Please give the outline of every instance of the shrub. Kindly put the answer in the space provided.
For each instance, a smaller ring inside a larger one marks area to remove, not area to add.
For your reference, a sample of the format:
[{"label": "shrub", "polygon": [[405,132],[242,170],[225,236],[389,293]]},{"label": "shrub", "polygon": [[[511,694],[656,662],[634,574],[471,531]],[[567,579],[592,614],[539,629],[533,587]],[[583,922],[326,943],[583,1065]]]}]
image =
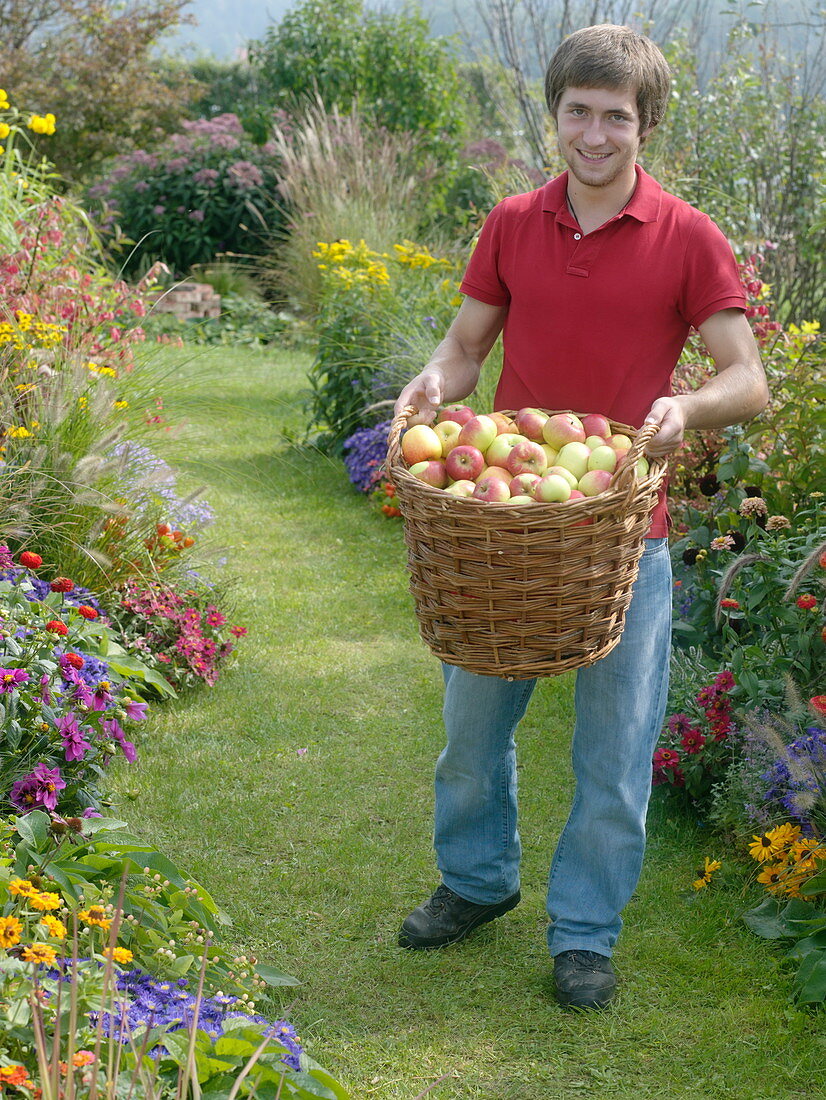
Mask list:
[{"label": "shrub", "polygon": [[[90,198],[104,203],[103,228],[110,230],[110,246],[122,253],[124,270],[131,272],[142,270],[159,259],[182,275],[193,265],[206,263],[223,253],[245,256],[262,253],[283,219],[275,198],[279,168],[274,145],[254,145],[236,116],[228,113],[209,119],[182,122],[181,131],[166,138],[150,152],[142,149],[118,157],[108,177],[90,189]],[[115,231],[125,234],[129,244],[121,242]]]},{"label": "shrub", "polygon": [[345,239],[331,243],[321,242],[314,254],[322,283],[322,296],[318,322],[318,349],[310,374],[309,429],[317,433],[315,443],[325,451],[340,454],[344,441],[360,428],[372,426],[386,415],[403,383],[421,368],[447,326],[458,301],[456,264],[408,241],[393,245],[391,252],[377,253],[362,240],[356,245]]}]

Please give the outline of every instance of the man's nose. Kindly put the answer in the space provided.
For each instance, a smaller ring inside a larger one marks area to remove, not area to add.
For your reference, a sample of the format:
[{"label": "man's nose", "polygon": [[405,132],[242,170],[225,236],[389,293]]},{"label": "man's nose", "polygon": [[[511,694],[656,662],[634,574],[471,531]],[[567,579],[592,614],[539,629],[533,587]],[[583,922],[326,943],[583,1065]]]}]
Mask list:
[{"label": "man's nose", "polygon": [[605,129],[602,120],[596,118],[592,118],[585,130],[583,135],[586,142],[589,146],[597,147],[604,143],[605,135]]}]

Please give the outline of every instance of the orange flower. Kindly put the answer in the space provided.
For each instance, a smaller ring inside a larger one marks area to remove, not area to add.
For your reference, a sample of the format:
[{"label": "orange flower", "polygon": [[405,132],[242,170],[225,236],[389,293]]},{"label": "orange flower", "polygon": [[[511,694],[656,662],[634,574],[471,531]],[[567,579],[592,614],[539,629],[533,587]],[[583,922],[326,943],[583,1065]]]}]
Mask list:
[{"label": "orange flower", "polygon": [[97,926],[107,932],[111,924],[111,920],[107,918],[105,909],[101,906],[97,905],[91,905],[88,910],[82,910],[78,912],[78,918],[90,925]]},{"label": "orange flower", "polygon": [[22,924],[16,917],[12,916],[0,917],[0,947],[7,948],[14,946],[20,941],[22,930]]},{"label": "orange flower", "polygon": [[33,1088],[33,1082],[29,1079],[27,1070],[22,1065],[9,1065],[0,1067],[0,1087],[8,1085],[18,1088]]},{"label": "orange flower", "polygon": [[12,878],[9,883],[9,893],[13,896],[18,896],[30,898],[38,892],[37,888],[28,880],[17,878]]},{"label": "orange flower", "polygon": [[22,948],[21,955],[24,961],[53,966],[57,957],[55,949],[45,944],[35,943]]},{"label": "orange flower", "polygon": [[60,907],[61,899],[57,893],[47,892],[38,892],[31,895],[28,900],[31,907],[40,911],[54,910]]}]

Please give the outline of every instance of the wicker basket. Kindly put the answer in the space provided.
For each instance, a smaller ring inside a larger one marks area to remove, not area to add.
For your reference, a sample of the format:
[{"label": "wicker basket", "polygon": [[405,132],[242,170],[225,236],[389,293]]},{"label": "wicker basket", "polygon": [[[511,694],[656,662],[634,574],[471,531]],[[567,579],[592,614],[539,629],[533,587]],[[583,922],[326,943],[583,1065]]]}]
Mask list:
[{"label": "wicker basket", "polygon": [[412,592],[422,637],[437,658],[475,673],[519,679],[550,675],[589,665],[608,654],[619,642],[651,515],[666,468],[665,459],[652,458],[647,476],[637,477],[636,460],[659,429],[651,424],[639,430],[611,421],[612,432],[627,434],[634,441],[629,457],[612,479],[612,487],[598,496],[559,504],[508,505],[454,497],[411,476],[401,455],[400,437],[412,407],[394,418],[389,435],[387,469],[396,489],[402,511]]}]

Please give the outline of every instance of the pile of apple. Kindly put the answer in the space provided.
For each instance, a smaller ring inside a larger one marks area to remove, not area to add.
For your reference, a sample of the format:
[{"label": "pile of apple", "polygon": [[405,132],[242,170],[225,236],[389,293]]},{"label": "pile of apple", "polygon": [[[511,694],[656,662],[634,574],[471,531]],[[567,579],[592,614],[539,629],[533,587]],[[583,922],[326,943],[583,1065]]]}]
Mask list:
[{"label": "pile of apple", "polygon": [[[548,414],[536,408],[522,408],[512,419],[503,413],[477,414],[467,406],[453,404],[440,410],[434,426],[416,425],[406,430],[401,439],[402,453],[411,474],[423,482],[451,494],[496,503],[524,504],[565,501],[596,496],[608,489],[614,473],[625,460],[633,441],[625,434],[613,434],[608,418],[596,412],[579,417],[571,413]],[[648,461],[641,457],[636,464],[639,477],[648,473]]]}]

